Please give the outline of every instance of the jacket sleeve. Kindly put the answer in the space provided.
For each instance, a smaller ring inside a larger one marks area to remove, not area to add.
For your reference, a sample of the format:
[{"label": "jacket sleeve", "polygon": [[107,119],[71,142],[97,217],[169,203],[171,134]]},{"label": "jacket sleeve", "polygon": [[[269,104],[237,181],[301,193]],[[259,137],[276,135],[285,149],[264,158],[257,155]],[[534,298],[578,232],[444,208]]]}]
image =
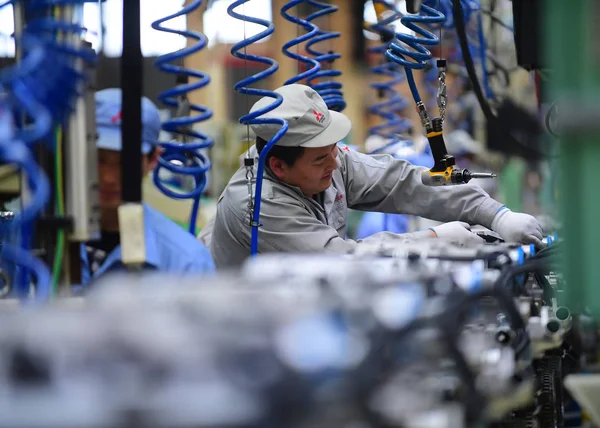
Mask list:
[{"label": "jacket sleeve", "polygon": [[367,155],[351,150],[340,150],[339,158],[346,188],[348,207],[359,210],[411,214],[443,222],[462,221],[472,224],[481,224],[489,229],[495,215],[503,205],[493,199],[478,186],[466,184],[462,185],[437,187],[424,185],[421,180],[421,173],[427,168],[415,166],[406,161],[395,159],[390,155]]},{"label": "jacket sleeve", "polygon": [[[308,212],[307,208],[301,204],[289,198],[275,198],[271,199],[263,199],[260,216],[262,225],[259,229],[259,253],[276,252],[294,252],[298,253],[317,252],[348,253],[352,251],[363,242],[374,243],[385,241],[393,241],[399,243],[410,242],[432,236],[428,231],[411,233],[407,234],[395,234],[387,232],[378,233],[361,241],[347,240],[342,239],[334,228],[322,223]],[[246,226],[246,240],[250,241],[250,228]]]}]

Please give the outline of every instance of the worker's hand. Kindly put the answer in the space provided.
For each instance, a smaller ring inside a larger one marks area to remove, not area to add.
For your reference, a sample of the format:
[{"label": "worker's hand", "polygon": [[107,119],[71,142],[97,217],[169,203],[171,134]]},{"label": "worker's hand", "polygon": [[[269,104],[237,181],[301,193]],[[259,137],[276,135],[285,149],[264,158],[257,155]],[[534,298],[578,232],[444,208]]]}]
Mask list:
[{"label": "worker's hand", "polygon": [[439,226],[430,229],[437,237],[450,240],[462,246],[466,246],[471,245],[485,243],[484,239],[471,232],[469,223],[456,221],[443,224]]},{"label": "worker's hand", "polygon": [[510,242],[526,244],[534,244],[539,248],[544,246],[542,241],[543,237],[543,231],[541,226],[537,219],[530,215],[522,213],[516,213],[504,208],[496,214],[492,222],[491,228],[501,236],[506,242]]}]

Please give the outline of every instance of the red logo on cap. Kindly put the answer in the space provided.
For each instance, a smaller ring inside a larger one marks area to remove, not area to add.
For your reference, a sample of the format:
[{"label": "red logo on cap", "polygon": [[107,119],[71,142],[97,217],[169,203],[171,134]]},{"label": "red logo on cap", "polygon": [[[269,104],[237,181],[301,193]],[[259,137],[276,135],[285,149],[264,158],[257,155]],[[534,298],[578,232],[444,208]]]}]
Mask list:
[{"label": "red logo on cap", "polygon": [[317,121],[320,123],[322,123],[324,121],[324,117],[323,113],[321,113],[315,110],[313,110],[313,112]]},{"label": "red logo on cap", "polygon": [[111,118],[111,122],[114,124],[115,124],[122,119],[122,111],[119,111],[116,115]]}]

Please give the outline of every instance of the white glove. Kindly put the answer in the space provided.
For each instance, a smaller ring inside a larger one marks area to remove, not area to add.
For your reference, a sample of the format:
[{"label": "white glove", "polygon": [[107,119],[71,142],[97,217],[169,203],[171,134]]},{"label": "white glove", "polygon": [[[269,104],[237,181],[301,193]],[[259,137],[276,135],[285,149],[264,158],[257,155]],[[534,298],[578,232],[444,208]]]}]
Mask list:
[{"label": "white glove", "polygon": [[497,213],[492,222],[491,228],[496,232],[507,242],[527,244],[534,244],[539,248],[544,246],[542,241],[543,237],[543,231],[541,226],[537,219],[530,215],[522,213],[515,213],[506,208]]},{"label": "white glove", "polygon": [[439,226],[430,229],[440,238],[447,239],[458,244],[458,245],[465,246],[485,243],[484,239],[475,234],[470,231],[470,224],[463,222],[455,221],[453,222],[445,223]]}]

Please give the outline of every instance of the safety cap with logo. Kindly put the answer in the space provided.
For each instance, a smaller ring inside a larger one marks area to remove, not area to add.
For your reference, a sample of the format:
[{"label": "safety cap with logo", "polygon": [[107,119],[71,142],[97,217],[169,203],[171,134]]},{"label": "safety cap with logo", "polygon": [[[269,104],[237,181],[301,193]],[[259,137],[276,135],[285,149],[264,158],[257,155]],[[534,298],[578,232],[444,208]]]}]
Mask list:
[{"label": "safety cap with logo", "polygon": [[[97,148],[102,149],[117,151],[121,151],[122,147],[121,130],[122,108],[122,91],[118,88],[111,88],[96,92],[95,96],[97,131],[98,135]],[[158,108],[155,105],[150,99],[143,97],[141,101],[142,105],[142,154],[149,154],[153,146],[157,143],[161,129],[161,120]]]},{"label": "safety cap with logo", "polygon": [[[321,96],[313,89],[305,85],[297,84],[291,84],[279,88],[274,91],[282,96],[283,100],[279,106],[271,111],[259,116],[259,118],[274,118],[283,119],[288,122],[288,130],[277,143],[278,146],[315,148],[328,146],[338,143],[348,135],[351,129],[351,121],[344,115],[335,111],[330,111]],[[281,126],[276,124],[257,124],[251,125],[255,134],[268,142],[280,130]],[[267,107],[275,101],[272,97],[263,97],[252,106],[250,112],[253,113]]]}]

